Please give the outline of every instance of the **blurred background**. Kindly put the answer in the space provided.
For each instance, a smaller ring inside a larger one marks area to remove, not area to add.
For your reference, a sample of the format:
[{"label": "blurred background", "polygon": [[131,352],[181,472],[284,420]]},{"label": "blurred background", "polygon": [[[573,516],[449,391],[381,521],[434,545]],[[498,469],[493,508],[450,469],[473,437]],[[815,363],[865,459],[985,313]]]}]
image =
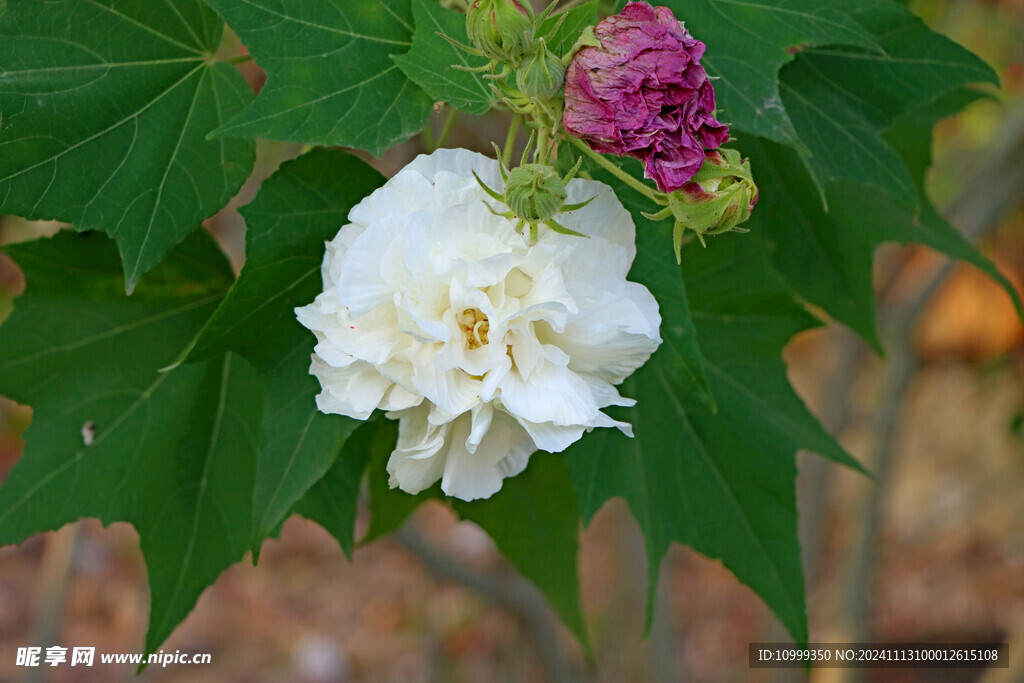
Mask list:
[{"label": "blurred background", "polygon": [[[853,454],[877,474],[878,483],[801,453],[799,491],[812,642],[1010,642],[1011,667],[991,670],[817,670],[809,673],[813,681],[1024,681],[1024,332],[1006,295],[983,275],[919,248],[887,246],[877,252],[879,318],[888,358],[879,359],[849,332],[834,327],[805,333],[786,350],[792,381],[812,409]],[[293,517],[277,540],[266,543],[258,567],[246,560],[225,572],[162,649],[212,653],[211,665],[149,667],[139,681],[545,681],[792,681],[809,676],[800,670],[749,670],[747,644],[788,639],[768,610],[721,565],[678,546],[664,560],[651,634],[644,640],[646,570],[641,536],[623,503],[608,503],[582,535],[580,573],[594,655],[590,664],[530,585],[505,563],[485,534],[435,502],[423,506],[398,536],[359,548],[348,561],[330,536],[314,524]],[[133,679],[133,666],[16,668],[15,649],[27,645],[92,645],[100,652],[141,652],[148,613],[146,577],[134,530],[127,524],[102,525],[88,519],[0,551],[0,680],[104,681]],[[932,26],[980,55],[1000,73],[1003,90],[937,126],[930,195],[952,224],[971,237],[1018,287],[1024,282],[1024,0],[912,0],[908,4]],[[234,208],[250,201],[262,179],[302,149],[285,143],[261,143],[256,174],[229,207],[206,223],[239,269],[244,254],[244,226]],[[0,478],[19,459],[31,410],[0,398]],[[0,216],[0,244],[29,239],[62,227]],[[492,132],[484,126],[457,126],[447,144],[486,150],[504,132]],[[0,254],[0,320],[24,285],[14,263]],[[418,138],[371,162],[390,176],[423,146]],[[255,89],[261,85],[261,71],[251,63],[243,66]],[[434,116],[433,134],[440,134],[448,112]]]}]

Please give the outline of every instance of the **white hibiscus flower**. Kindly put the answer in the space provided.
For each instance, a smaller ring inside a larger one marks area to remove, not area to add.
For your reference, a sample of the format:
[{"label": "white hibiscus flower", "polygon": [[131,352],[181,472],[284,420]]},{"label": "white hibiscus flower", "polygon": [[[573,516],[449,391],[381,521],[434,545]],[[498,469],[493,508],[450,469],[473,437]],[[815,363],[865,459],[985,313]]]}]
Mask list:
[{"label": "white hibiscus flower", "polygon": [[616,427],[631,435],[631,425],[611,419],[601,408],[634,404],[614,388],[643,364],[660,344],[658,303],[644,286],[625,280],[635,254],[633,221],[608,186],[577,178],[566,186],[570,204],[597,197],[583,209],[558,215],[559,223],[590,238],[561,235],[542,227],[536,244],[515,231],[515,222],[493,214],[484,201],[494,205],[473,177],[474,170],[489,187],[502,188],[498,162],[467,150],[444,149],[419,157],[356,206],[327,250],[322,270],[324,290],[311,305],[296,309],[299,321],[318,337],[311,369],[323,388],[316,401],[320,410],[366,420],[375,408],[400,421],[398,442],[388,464],[391,485],[416,494],[440,479],[444,493],[466,500],[488,497],[500,489],[503,478],[522,472],[534,450],[562,451],[593,427]]}]

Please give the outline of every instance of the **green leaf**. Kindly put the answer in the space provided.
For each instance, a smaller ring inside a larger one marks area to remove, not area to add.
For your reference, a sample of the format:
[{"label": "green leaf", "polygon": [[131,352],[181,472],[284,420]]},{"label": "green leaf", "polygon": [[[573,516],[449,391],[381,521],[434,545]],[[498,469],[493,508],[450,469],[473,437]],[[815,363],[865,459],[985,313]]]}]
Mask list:
[{"label": "green leaf", "polygon": [[145,0],[72,0],[43,6],[32,0],[11,0],[0,19],[0,211],[35,219],[55,219],[75,224],[77,230],[104,230],[115,239],[121,254],[128,291],[176,244],[227,203],[253,169],[254,143],[233,139],[208,141],[205,136],[251,101],[251,89],[233,67],[209,59],[220,43],[223,25],[199,0],[177,0],[155,3]]},{"label": "green leaf", "polygon": [[297,323],[293,309],[311,302],[322,289],[320,270],[325,251],[324,242],[332,239],[346,222],[349,211],[361,200],[384,182],[383,176],[365,162],[341,150],[317,149],[285,164],[262,185],[255,199],[239,210],[246,221],[246,263],[228,295],[199,335],[189,354],[189,360],[203,359],[228,349],[239,351],[261,366],[292,351],[295,330],[303,330],[311,341],[314,337]]},{"label": "green leaf", "polygon": [[[541,24],[538,30],[538,35],[545,38],[548,46],[555,55],[563,56],[571,50],[584,29],[597,23],[598,0],[591,0],[564,12],[557,12],[546,18]],[[553,30],[558,26],[557,31]]]},{"label": "green leaf", "polygon": [[252,481],[263,388],[252,369],[238,356],[227,354],[202,364],[181,366],[169,372],[158,371],[180,354],[226,290],[231,270],[210,238],[201,232],[190,237],[127,298],[123,292],[118,258],[112,243],[96,233],[86,236],[65,232],[53,238],[7,248],[26,274],[27,287],[0,334],[0,392],[34,408],[33,422],[26,434],[26,450],[0,490],[0,543],[13,543],[83,517],[97,517],[106,524],[123,519],[136,527],[149,572],[152,603],[146,646],[152,652],[190,611],[202,590],[249,548]]},{"label": "green leaf", "polygon": [[216,131],[217,135],[259,137],[313,144],[357,147],[378,155],[421,130],[428,120],[432,104],[430,98],[405,76],[389,56],[409,51],[413,29],[411,0],[319,0],[207,0],[232,28],[267,74],[267,83],[254,102]]},{"label": "green leaf", "polygon": [[415,496],[389,486],[389,476],[386,466],[397,438],[397,421],[389,420],[378,420],[378,429],[390,429],[391,448],[386,451],[375,451],[370,462],[367,477],[369,493],[370,524],[367,532],[360,540],[361,545],[372,542],[398,529],[425,500],[435,499],[440,500],[445,497],[440,489],[440,482]]},{"label": "green leaf", "polygon": [[490,498],[468,502],[443,496],[438,484],[415,496],[389,487],[386,465],[397,438],[396,421],[378,418],[374,431],[380,438],[381,448],[373,448],[368,473],[370,500],[370,527],[360,544],[371,542],[399,528],[420,504],[428,500],[446,500],[462,518],[475,522],[489,534],[503,554],[524,576],[534,582],[547,597],[570,629],[585,643],[586,639],[580,606],[577,568],[578,538],[580,514],[563,456],[536,452],[525,471],[504,481],[501,489]]},{"label": "green leaf", "polygon": [[[354,526],[361,483],[367,464],[389,456],[394,447],[397,436],[397,422],[379,417],[360,424],[347,443],[344,456],[337,458],[333,466],[295,504],[294,512],[318,523],[334,536],[346,554],[351,557],[354,546]],[[411,500],[420,501],[408,495]]]},{"label": "green leaf", "polygon": [[465,45],[469,44],[465,23],[465,15],[446,9],[433,0],[411,0],[416,29],[412,38],[412,49],[407,53],[391,57],[408,78],[425,90],[433,100],[448,103],[457,108],[476,115],[487,113],[498,97],[480,73],[471,73],[455,67],[477,67],[488,64],[487,58],[474,57],[445,40],[440,33]]},{"label": "green leaf", "polygon": [[707,52],[701,61],[710,75],[721,77],[714,85],[721,117],[737,129],[791,145],[800,146],[800,140],[780,97],[778,85],[779,71],[799,51],[815,45],[846,44],[876,51],[877,44],[874,38],[835,3],[805,0],[667,0],[663,3],[669,6],[692,34],[707,45]]},{"label": "green leaf", "polygon": [[882,137],[879,131],[827,82],[821,79],[807,62],[799,61],[784,70],[780,86],[786,109],[800,132],[801,139],[811,152],[803,154],[804,162],[824,198],[827,183],[839,181],[858,182],[899,199],[916,209],[917,190],[904,160]]},{"label": "green leaf", "polygon": [[[645,535],[653,597],[661,559],[672,542],[686,543],[707,556],[719,560],[764,599],[797,642],[806,642],[807,630],[795,502],[795,450],[807,447],[843,464],[856,464],[827,436],[789,386],[780,352],[791,336],[814,322],[790,299],[767,264],[767,253],[756,243],[738,236],[713,239],[705,251],[699,245],[684,252],[687,285],[711,386],[720,407],[715,415],[686,410],[686,398],[665,372],[659,353],[623,385],[623,394],[637,398],[637,406],[616,416],[634,424],[634,440],[609,430],[597,430],[568,451],[569,464],[585,519],[590,519],[611,496],[626,498]],[[668,234],[660,235],[664,249],[671,249]]]},{"label": "green leaf", "polygon": [[318,380],[309,374],[310,359],[315,341],[306,329],[298,329],[293,337],[293,349],[274,365],[260,367],[266,382],[264,417],[258,451],[252,502],[253,516],[252,550],[257,554],[264,539],[270,537],[300,499],[319,481],[326,478],[331,480],[335,496],[329,504],[319,495],[296,511],[319,522],[334,533],[346,552],[350,553],[361,474],[365,464],[357,445],[350,448],[347,444],[349,437],[362,423],[346,416],[322,414],[318,409],[315,398],[320,389]]},{"label": "green leaf", "polygon": [[929,29],[908,10],[887,0],[852,0],[847,5],[852,16],[876,37],[882,49],[874,53],[843,45],[809,49],[799,55],[795,62],[781,71],[780,86],[783,101],[807,148],[803,158],[824,197],[827,182],[846,181],[868,185],[916,208],[915,180],[901,157],[879,134],[900,114],[924,106],[971,82],[998,82],[992,70],[973,54]]},{"label": "green leaf", "polygon": [[[770,265],[767,244],[743,235],[729,235],[710,239],[706,249],[695,243],[684,250],[682,274],[709,388],[719,407],[712,415],[700,404],[692,385],[680,381],[673,370],[676,352],[664,343],[648,363],[624,383],[620,393],[638,400],[636,406],[613,415],[634,425],[634,440],[611,430],[596,430],[567,451],[568,463],[584,518],[588,521],[610,497],[624,496],[645,535],[653,600],[660,561],[671,542],[685,543],[721,561],[765,600],[798,642],[807,636],[795,503],[795,451],[805,447],[841,464],[862,468],[828,436],[789,386],[780,352],[792,336],[816,323],[792,298],[788,289]],[[642,207],[620,183],[613,182],[638,221],[638,257],[631,274],[642,281],[645,273],[663,271],[662,254],[671,254],[671,224],[647,222],[637,214]]]},{"label": "green leaf", "polygon": [[[770,238],[777,246],[773,262],[792,288],[805,300],[814,304],[882,350],[875,326],[874,286],[872,279],[873,251],[884,242],[920,243],[976,266],[1003,286],[1021,312],[1021,301],[1015,289],[993,264],[944,220],[924,197],[919,197],[920,209],[916,214],[905,204],[862,184],[850,183],[828,185],[829,212],[825,212],[811,179],[797,154],[791,149],[765,141],[744,138],[739,147],[750,154],[762,197],[748,225],[754,234]],[[902,119],[899,131],[905,142],[916,141],[906,149],[913,156],[915,168],[922,174],[930,160],[921,148],[923,135],[930,141],[930,132],[936,117],[949,112],[944,106],[913,125],[910,118]]]},{"label": "green leaf", "polygon": [[998,86],[998,78],[993,70],[978,57],[946,37],[930,30],[923,21],[906,8],[885,0],[850,0],[844,5],[850,15],[877,39],[882,50],[870,52],[839,46],[816,47],[802,53],[797,61],[806,62],[820,79],[830,84],[858,108],[861,114],[879,127],[888,125],[898,114],[930,104],[938,97],[966,84],[987,82]]},{"label": "green leaf", "polygon": [[543,591],[569,628],[585,643],[577,568],[579,521],[580,515],[565,461],[561,455],[538,452],[531,456],[527,469],[518,475],[505,480],[500,490],[490,498],[470,502],[451,500],[452,506],[460,516],[476,523],[492,537],[504,556]]},{"label": "green leaf", "polygon": [[749,158],[759,190],[759,201],[747,225],[753,238],[768,238],[777,245],[772,256],[774,265],[800,297],[824,310],[833,318],[845,324],[879,349],[880,345],[875,327],[875,298],[871,278],[874,244],[863,236],[872,227],[860,222],[853,230],[839,228],[833,216],[826,212],[819,193],[799,154],[794,149],[755,138],[742,138],[737,145]]},{"label": "green leaf", "polygon": [[695,408],[688,401],[695,397],[703,409],[717,412],[717,402],[706,375],[705,360],[698,342],[697,332],[692,316],[685,283],[681,277],[673,252],[663,235],[653,238],[654,225],[640,225],[639,230],[645,230],[649,233],[638,241],[638,256],[629,278],[645,285],[655,296],[662,316],[660,358],[661,369],[679,390],[689,408]]},{"label": "green leaf", "polygon": [[[314,401],[320,384],[307,372],[316,338],[296,321],[293,308],[310,303],[322,289],[320,270],[324,255],[324,241],[332,239],[346,220],[349,210],[384,180],[377,171],[356,157],[338,150],[318,149],[284,164],[261,188],[255,199],[240,210],[247,222],[247,261],[237,281],[196,339],[188,360],[205,359],[233,349],[253,361],[267,377],[267,395],[254,492],[254,550],[278,526],[298,499],[332,467],[349,435],[360,422],[343,416],[321,414]],[[354,512],[353,502],[338,501],[341,510]]]}]

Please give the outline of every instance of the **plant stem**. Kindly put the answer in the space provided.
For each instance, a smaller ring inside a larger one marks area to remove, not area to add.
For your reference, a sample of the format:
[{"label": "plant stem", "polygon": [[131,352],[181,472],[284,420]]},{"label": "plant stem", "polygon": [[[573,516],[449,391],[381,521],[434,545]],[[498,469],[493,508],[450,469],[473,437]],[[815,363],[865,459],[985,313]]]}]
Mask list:
[{"label": "plant stem", "polygon": [[432,151],[444,146],[453,128],[458,112],[458,110],[452,107],[446,119],[439,137]]},{"label": "plant stem", "polygon": [[243,54],[245,55],[240,55],[228,60],[228,63],[232,65],[236,65],[248,62],[253,60],[252,54]]},{"label": "plant stem", "polygon": [[522,116],[518,115],[514,115],[505,140],[502,155],[502,159],[503,163],[506,167],[510,164],[514,148],[517,135],[522,122]]},{"label": "plant stem", "polygon": [[547,156],[549,138],[548,127],[542,123],[538,130],[537,143],[534,155],[534,163],[546,163],[548,155]]},{"label": "plant stem", "polygon": [[657,204],[664,206],[667,201],[662,193],[658,192],[632,176],[600,154],[592,150],[582,141],[571,136],[564,136],[569,141],[587,156],[633,189]]},{"label": "plant stem", "polygon": [[436,141],[430,126],[429,122],[422,130],[420,134],[424,149],[428,155],[437,149]]}]

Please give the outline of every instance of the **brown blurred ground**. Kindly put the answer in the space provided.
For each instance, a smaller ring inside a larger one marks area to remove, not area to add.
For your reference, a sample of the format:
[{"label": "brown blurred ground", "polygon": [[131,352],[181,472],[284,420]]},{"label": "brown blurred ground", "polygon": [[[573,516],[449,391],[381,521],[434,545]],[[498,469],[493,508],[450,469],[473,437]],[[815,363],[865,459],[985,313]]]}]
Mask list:
[{"label": "brown blurred ground", "polygon": [[[880,454],[887,462],[879,484],[801,453],[801,505],[812,641],[846,642],[858,633],[874,641],[1009,641],[1016,668],[1003,672],[865,671],[867,681],[1024,680],[1024,438],[1024,333],[1005,294],[973,269],[958,266],[922,313],[911,337],[914,369],[896,403],[885,391],[897,368],[870,355],[844,331],[821,329],[798,338],[786,352],[795,386],[849,450],[878,472]],[[495,607],[489,597],[431,575],[415,553],[393,539],[370,544],[347,561],[328,534],[303,519],[287,522],[280,539],[266,543],[258,568],[246,561],[225,572],[162,649],[212,653],[212,665],[148,668],[142,681],[542,681],[550,670],[516,615]],[[766,607],[718,564],[677,546],[665,560],[651,636],[643,641],[645,575],[641,539],[621,500],[604,508],[583,536],[581,574],[595,661],[587,666],[572,638],[560,630],[560,654],[573,669],[601,681],[786,681],[804,678],[801,671],[749,670],[746,663],[748,642],[785,639]],[[27,670],[13,666],[17,646],[52,644],[39,638],[52,626],[54,643],[95,646],[100,653],[141,651],[147,616],[146,580],[134,530],[124,523],[103,529],[93,520],[0,551],[0,681],[21,681]],[[999,69],[1006,106],[984,101],[939,126],[931,188],[941,208],[963,189],[1012,108],[1024,98],[1024,1],[921,0],[911,3],[934,27],[973,49]],[[418,532],[432,545],[484,576],[512,582],[509,570],[483,532],[432,503],[416,514]],[[882,314],[913,297],[944,260],[918,248],[880,250],[879,281],[887,284]],[[1024,195],[982,242],[986,251],[1009,277],[1024,283]],[[0,476],[20,455],[20,434],[30,419],[29,410],[0,401]],[[37,668],[38,680],[75,681],[131,680],[132,667]],[[242,258],[242,220],[229,208],[207,223],[239,268]],[[0,254],[0,318],[21,282],[10,262]],[[260,178],[298,148],[271,143],[261,146]],[[0,242],[55,228],[0,219]],[[880,409],[896,406],[900,416],[887,453],[877,419]],[[493,131],[465,127],[451,143],[485,149]],[[392,174],[415,149],[415,141],[375,163]],[[856,680],[856,670],[819,670],[812,675],[818,681]],[[252,183],[231,205],[248,202],[258,184]]]}]

